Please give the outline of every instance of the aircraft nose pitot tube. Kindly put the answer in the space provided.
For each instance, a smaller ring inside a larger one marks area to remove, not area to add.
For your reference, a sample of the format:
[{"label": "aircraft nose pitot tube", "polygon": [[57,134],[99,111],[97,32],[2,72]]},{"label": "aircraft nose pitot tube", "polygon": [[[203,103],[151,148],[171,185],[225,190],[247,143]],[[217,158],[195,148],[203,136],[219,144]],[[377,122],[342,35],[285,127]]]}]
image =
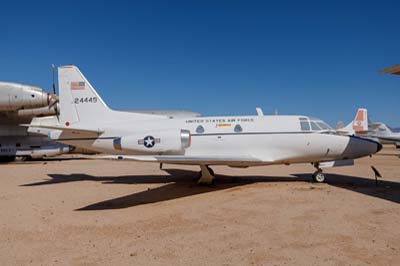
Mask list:
[{"label": "aircraft nose pitot tube", "polygon": [[147,132],[114,139],[114,149],[119,150],[125,150],[138,151],[146,153],[182,153],[185,149],[189,147],[191,143],[191,138],[190,131],[186,130],[166,130],[162,131]]},{"label": "aircraft nose pitot tube", "polygon": [[344,157],[349,158],[357,158],[366,156],[371,155],[378,152],[382,149],[382,144],[376,141],[368,139],[358,137],[354,136],[349,136],[349,140],[346,148],[344,152],[343,153]]},{"label": "aircraft nose pitot tube", "polygon": [[36,108],[48,106],[50,99],[50,95],[42,90],[42,89],[37,87],[15,83],[4,82],[0,82],[0,111],[14,111],[22,109]]}]

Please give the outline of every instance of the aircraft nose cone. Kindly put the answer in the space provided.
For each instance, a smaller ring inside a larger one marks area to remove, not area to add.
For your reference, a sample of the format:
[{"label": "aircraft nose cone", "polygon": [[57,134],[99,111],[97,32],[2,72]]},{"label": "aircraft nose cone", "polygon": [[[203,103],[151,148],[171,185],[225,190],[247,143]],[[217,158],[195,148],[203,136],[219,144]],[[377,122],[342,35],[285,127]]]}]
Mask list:
[{"label": "aircraft nose cone", "polygon": [[346,149],[343,154],[348,158],[353,158],[351,159],[367,156],[375,153],[381,150],[382,146],[379,142],[372,140],[354,136],[350,136],[349,139]]}]

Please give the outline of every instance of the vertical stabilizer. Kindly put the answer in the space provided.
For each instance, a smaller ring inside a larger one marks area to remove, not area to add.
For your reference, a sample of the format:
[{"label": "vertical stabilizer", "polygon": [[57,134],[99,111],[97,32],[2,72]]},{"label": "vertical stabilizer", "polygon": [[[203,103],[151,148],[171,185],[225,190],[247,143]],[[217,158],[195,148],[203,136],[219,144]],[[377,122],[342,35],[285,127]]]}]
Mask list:
[{"label": "vertical stabilizer", "polygon": [[363,132],[368,131],[368,122],[367,109],[363,108],[359,108],[356,115],[352,125],[353,130],[356,132]]},{"label": "vertical stabilizer", "polygon": [[368,131],[368,122],[367,109],[363,108],[359,108],[353,121],[349,123],[346,127],[343,127],[343,123],[341,121],[341,123],[337,125],[337,131],[346,134],[353,135],[357,133],[364,133]]},{"label": "vertical stabilizer", "polygon": [[97,93],[85,77],[76,66],[70,65],[58,67],[59,96],[60,98],[60,122],[64,125],[69,126],[81,122],[90,123],[97,118],[107,116],[108,113],[112,112]]}]

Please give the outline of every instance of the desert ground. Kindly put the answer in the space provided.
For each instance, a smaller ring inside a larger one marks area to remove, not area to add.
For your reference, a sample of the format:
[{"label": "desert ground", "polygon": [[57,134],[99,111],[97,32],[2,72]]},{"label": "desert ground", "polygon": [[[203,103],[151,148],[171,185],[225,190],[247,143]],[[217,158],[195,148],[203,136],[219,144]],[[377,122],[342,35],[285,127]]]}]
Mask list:
[{"label": "desert ground", "polygon": [[[160,170],[157,164],[92,160],[57,160],[4,164],[0,165],[0,265],[227,265],[400,265],[400,152],[389,146],[374,157],[357,160],[355,166],[327,169],[327,183],[321,184],[312,183],[310,175],[315,169],[310,165],[273,166],[236,169],[225,167],[213,167],[218,177],[214,185],[206,187],[196,185],[197,167],[184,167],[165,165],[166,170]],[[382,174],[376,187],[371,165],[375,166]]]}]

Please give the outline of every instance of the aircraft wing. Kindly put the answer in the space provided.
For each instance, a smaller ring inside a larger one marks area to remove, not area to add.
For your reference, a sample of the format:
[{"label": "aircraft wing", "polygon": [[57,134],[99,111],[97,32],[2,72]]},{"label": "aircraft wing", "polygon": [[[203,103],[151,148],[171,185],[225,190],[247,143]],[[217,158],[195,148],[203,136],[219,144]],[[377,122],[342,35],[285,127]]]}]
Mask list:
[{"label": "aircraft wing", "polygon": [[[54,134],[54,137],[58,136],[62,134],[73,135],[92,135],[97,136],[105,132],[101,129],[91,128],[86,128],[69,126],[69,125],[64,126],[60,124],[58,118],[55,116],[50,116],[48,117],[42,117],[38,118],[38,117],[33,118],[30,124],[20,124],[20,126],[28,127],[28,132],[33,133],[41,134],[43,135],[47,135],[53,139]],[[48,135],[53,132],[52,136]]]},{"label": "aircraft wing", "polygon": [[195,156],[173,155],[159,155],[151,156],[143,155],[145,156],[125,155],[106,155],[104,156],[94,156],[90,158],[97,159],[105,159],[124,160],[128,160],[145,162],[166,163],[175,164],[198,165],[244,165],[255,164],[263,162],[263,161],[257,158],[249,156],[233,156]]},{"label": "aircraft wing", "polygon": [[400,141],[400,133],[397,137],[397,135],[374,135],[371,137],[377,138],[384,141]]},{"label": "aircraft wing", "polygon": [[390,67],[388,67],[382,70],[380,70],[380,73],[391,74],[396,75],[400,75],[400,64],[395,64],[397,65],[394,65]]},{"label": "aircraft wing", "polygon": [[340,135],[354,135],[358,134],[362,135],[363,134],[367,134],[375,131],[371,130],[358,130],[356,131],[352,129],[346,129],[342,128],[340,129],[336,129],[334,132]]}]

